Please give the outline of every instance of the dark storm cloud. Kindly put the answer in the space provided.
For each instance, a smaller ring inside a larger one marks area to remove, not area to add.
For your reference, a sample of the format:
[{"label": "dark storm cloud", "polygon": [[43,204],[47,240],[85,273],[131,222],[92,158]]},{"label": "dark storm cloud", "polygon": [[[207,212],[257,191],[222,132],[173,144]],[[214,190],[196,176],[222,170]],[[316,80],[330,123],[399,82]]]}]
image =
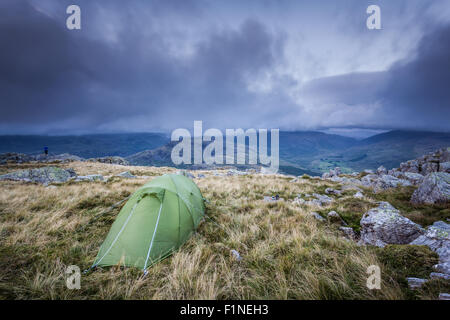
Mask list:
[{"label": "dark storm cloud", "polygon": [[[428,26],[425,15],[421,24],[428,28],[415,52],[403,52],[415,42],[414,29],[404,30],[427,6],[418,1],[409,1],[384,13],[386,29],[379,33],[368,32],[364,27],[365,3],[349,1],[341,5],[331,0],[325,10],[315,5],[291,1],[285,3],[252,1],[247,3],[228,1],[223,4],[199,0],[106,1],[78,0],[82,13],[82,30],[70,31],[65,27],[66,7],[74,2],[67,0],[1,0],[0,8],[0,133],[60,133],[170,130],[179,127],[191,128],[194,120],[204,120],[204,127],[278,127],[284,129],[320,129],[329,127],[404,128],[420,127],[426,129],[449,130],[449,58],[449,25]],[[386,60],[397,62],[386,70]],[[382,70],[375,72],[353,72],[356,70]]]},{"label": "dark storm cloud", "polygon": [[[34,127],[42,124],[51,127],[58,123],[63,127],[68,125],[70,130],[75,129],[96,130],[96,127],[111,123],[123,130],[134,130],[133,122],[144,128],[172,128],[181,124],[190,125],[196,117],[207,121],[215,117],[224,117],[238,105],[250,102],[255,98],[244,90],[246,77],[257,74],[274,65],[275,59],[279,59],[281,40],[268,32],[262,24],[253,20],[247,20],[235,30],[220,30],[211,33],[208,38],[196,43],[194,54],[188,57],[180,58],[170,54],[170,47],[159,33],[151,29],[151,23],[132,21],[133,12],[121,11],[123,21],[117,21],[121,28],[113,42],[95,41],[90,34],[86,36],[82,31],[68,31],[63,24],[40,12],[24,1],[8,1],[2,5],[1,15],[9,19],[1,19],[0,41],[7,44],[0,53],[0,92],[2,108],[0,123]],[[160,2],[158,12],[164,9]],[[115,128],[102,128],[110,131]]]},{"label": "dark storm cloud", "polygon": [[[450,61],[449,57],[450,47],[450,25],[440,25],[434,27],[426,33],[419,43],[416,52],[409,57],[396,63],[385,72],[356,73],[318,79],[307,83],[302,89],[302,95],[308,100],[313,100],[322,104],[331,104],[332,108],[341,107],[336,112],[338,116],[338,121],[333,121],[333,110],[329,110],[331,115],[323,122],[323,126],[332,125],[356,126],[387,129],[398,128],[442,130],[450,131]],[[358,114],[357,109],[365,109],[360,122],[350,114]],[[342,121],[339,115],[348,115],[347,121]]]},{"label": "dark storm cloud", "polygon": [[385,112],[396,118],[401,118],[406,125],[427,128],[450,130],[450,23],[436,28],[424,36],[420,43],[416,54],[412,61],[396,63],[388,72],[389,78],[382,96],[386,101],[385,106]]}]

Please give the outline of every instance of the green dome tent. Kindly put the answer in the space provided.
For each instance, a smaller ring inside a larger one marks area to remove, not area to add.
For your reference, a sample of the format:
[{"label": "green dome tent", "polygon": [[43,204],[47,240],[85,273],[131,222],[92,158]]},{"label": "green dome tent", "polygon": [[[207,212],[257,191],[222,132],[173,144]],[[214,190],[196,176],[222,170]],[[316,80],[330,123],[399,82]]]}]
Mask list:
[{"label": "green dome tent", "polygon": [[132,266],[141,268],[145,271],[148,267],[168,256],[185,243],[198,226],[205,213],[204,199],[199,189],[192,180],[182,175],[168,174],[156,178],[137,190],[130,198],[121,210],[101,247],[92,267],[117,265]]}]

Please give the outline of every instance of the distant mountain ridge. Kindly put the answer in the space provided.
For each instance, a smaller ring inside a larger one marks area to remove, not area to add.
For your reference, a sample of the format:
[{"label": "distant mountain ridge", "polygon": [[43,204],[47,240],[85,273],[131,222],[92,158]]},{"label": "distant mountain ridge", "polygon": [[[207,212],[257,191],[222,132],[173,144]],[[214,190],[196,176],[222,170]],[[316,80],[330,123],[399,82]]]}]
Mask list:
[{"label": "distant mountain ridge", "polygon": [[[418,157],[441,148],[450,146],[450,133],[396,130],[383,133],[361,140],[327,133],[312,131],[281,131],[279,143],[280,161],[280,170],[285,173],[299,175],[305,173],[312,175],[318,175],[337,166],[341,167],[344,172],[359,171],[367,168],[374,169],[381,165],[389,169],[399,166],[401,162]],[[73,136],[0,136],[0,153],[9,152],[17,152],[29,154],[42,153],[43,147],[47,145],[53,154],[64,153],[69,153],[85,158],[112,156],[120,156],[125,158],[133,165],[173,166],[171,159],[171,148],[178,142],[170,142],[169,136],[161,133],[128,133],[126,134],[108,134]]]},{"label": "distant mountain ridge", "polygon": [[161,133],[123,133],[119,134],[103,134],[60,136],[28,135],[6,135],[0,136],[0,153],[13,152],[29,154],[38,154],[43,152],[44,145],[48,147],[51,153],[56,154],[68,153],[85,158],[101,157],[108,156],[120,156],[125,157],[144,150],[157,148],[169,142],[169,136]]}]

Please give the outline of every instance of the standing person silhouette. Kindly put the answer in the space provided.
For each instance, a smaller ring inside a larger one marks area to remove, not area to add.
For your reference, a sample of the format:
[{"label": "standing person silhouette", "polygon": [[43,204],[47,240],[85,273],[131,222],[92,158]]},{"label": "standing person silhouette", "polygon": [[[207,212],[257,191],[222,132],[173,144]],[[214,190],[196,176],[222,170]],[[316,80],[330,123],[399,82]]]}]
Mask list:
[{"label": "standing person silhouette", "polygon": [[48,153],[48,148],[46,145],[44,148],[44,153],[47,157]]}]

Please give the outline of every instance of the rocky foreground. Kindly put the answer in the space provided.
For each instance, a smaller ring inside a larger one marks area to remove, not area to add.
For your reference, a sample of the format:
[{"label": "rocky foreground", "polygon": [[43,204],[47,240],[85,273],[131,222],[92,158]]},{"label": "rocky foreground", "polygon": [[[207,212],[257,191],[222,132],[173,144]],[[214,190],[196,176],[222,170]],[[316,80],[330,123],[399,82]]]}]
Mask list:
[{"label": "rocky foreground", "polygon": [[[388,170],[382,167],[375,171],[367,170],[350,174],[343,174],[338,167],[320,177],[271,175],[257,172],[255,170],[241,171],[235,169],[192,171],[178,171],[195,180],[212,201],[222,201],[218,191],[227,184],[240,178],[245,179],[247,185],[259,190],[264,184],[252,184],[255,179],[264,181],[268,190],[256,194],[256,199],[261,199],[271,211],[286,206],[307,214],[326,230],[336,228],[342,237],[360,247],[367,247],[389,248],[394,245],[407,248],[418,245],[427,247],[438,257],[432,265],[433,270],[424,277],[425,273],[421,273],[422,277],[405,274],[406,280],[411,290],[419,290],[429,282],[450,280],[450,228],[448,214],[450,198],[450,154],[449,148],[439,150],[434,153],[401,164],[399,168]],[[56,189],[70,186],[91,184],[96,187],[100,183],[106,186],[113,185],[119,181],[146,181],[153,173],[139,171],[130,167],[115,166],[114,172],[103,173],[77,173],[82,166],[78,160],[72,159],[64,162],[63,166],[56,165],[14,170],[0,176],[0,181],[15,181],[40,185]],[[246,249],[232,248],[234,257],[237,253],[244,261],[251,252],[243,253]],[[415,215],[430,208],[431,213],[424,217],[425,224],[421,224]],[[254,205],[260,200],[247,199],[250,212],[261,210]],[[396,200],[401,208],[385,200],[400,198],[397,194],[402,195],[401,201]],[[416,210],[413,216],[405,216],[405,208]],[[441,291],[439,299],[448,299],[448,291]],[[27,163],[42,165],[42,161],[34,159]],[[92,160],[86,163],[104,163],[109,161]],[[227,193],[226,198],[230,201],[234,195]],[[271,187],[271,181],[277,181],[277,187]],[[211,189],[211,183],[217,184],[218,188]],[[203,179],[209,188],[202,187]],[[440,215],[436,216],[435,211],[440,209]],[[287,185],[279,184],[284,179]],[[233,210],[241,210],[239,205]],[[297,193],[285,190],[297,190]],[[408,198],[404,199],[404,191]]]}]

